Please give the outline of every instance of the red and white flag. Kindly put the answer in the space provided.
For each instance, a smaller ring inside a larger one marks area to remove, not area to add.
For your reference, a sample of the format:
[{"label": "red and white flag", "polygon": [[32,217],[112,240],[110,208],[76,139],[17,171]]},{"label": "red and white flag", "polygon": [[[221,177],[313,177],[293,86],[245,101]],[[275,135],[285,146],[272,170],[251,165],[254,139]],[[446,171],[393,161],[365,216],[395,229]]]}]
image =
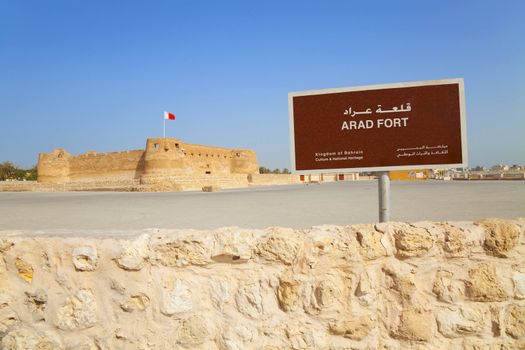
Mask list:
[{"label": "red and white flag", "polygon": [[164,120],[175,120],[175,115],[173,113],[167,112],[165,110],[164,115]]}]

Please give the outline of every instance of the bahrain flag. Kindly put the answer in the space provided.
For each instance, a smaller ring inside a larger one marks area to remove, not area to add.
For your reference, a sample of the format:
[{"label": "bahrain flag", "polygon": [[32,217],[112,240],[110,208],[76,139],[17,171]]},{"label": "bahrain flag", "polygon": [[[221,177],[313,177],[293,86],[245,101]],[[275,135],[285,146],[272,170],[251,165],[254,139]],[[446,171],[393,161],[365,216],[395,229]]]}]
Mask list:
[{"label": "bahrain flag", "polygon": [[164,120],[175,120],[175,115],[172,113],[168,112],[164,112]]}]

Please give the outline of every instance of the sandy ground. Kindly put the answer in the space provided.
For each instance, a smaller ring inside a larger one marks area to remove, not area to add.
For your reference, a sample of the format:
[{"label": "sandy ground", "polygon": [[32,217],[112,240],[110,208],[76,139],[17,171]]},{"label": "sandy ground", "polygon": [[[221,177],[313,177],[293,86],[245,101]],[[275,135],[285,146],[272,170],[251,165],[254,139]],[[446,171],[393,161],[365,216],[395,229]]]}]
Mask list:
[{"label": "sandy ground", "polygon": [[[111,230],[137,230],[147,228],[182,228],[209,229],[227,226],[237,226],[249,228],[262,228],[270,226],[281,226],[301,228],[324,224],[335,224],[339,225],[377,222],[377,181],[361,181],[303,185],[263,187],[218,192],[140,193],[83,192],[65,193],[0,193],[0,230],[84,230],[88,231]],[[514,218],[525,216],[525,181],[487,181],[455,182],[422,181],[418,182],[391,182],[391,220],[396,221],[416,221],[425,220],[442,221],[449,220],[453,221],[474,220],[487,217]]]}]

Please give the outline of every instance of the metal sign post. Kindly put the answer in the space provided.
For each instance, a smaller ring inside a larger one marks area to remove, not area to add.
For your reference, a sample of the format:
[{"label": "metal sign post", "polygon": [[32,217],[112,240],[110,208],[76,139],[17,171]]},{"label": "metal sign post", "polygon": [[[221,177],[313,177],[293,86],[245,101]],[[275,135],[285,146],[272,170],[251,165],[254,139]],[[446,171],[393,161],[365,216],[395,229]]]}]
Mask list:
[{"label": "metal sign post", "polygon": [[379,222],[386,222],[390,221],[390,180],[388,172],[378,172],[378,188],[379,218]]}]

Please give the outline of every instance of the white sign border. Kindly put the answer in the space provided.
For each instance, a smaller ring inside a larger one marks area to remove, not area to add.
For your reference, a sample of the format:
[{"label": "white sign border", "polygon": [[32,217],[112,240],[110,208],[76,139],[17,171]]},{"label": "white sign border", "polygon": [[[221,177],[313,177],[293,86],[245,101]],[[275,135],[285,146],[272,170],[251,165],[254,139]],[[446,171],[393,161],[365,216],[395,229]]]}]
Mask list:
[{"label": "white sign border", "polygon": [[411,170],[432,168],[432,164],[399,166],[394,166],[354,168],[323,169],[297,170],[295,160],[295,143],[293,111],[293,98],[300,96],[318,95],[369,90],[376,90],[392,88],[415,87],[436,85],[459,84],[461,142],[462,152],[462,163],[454,164],[435,164],[436,169],[458,168],[461,167],[467,168],[468,164],[467,138],[466,125],[466,111],[464,87],[464,78],[452,78],[454,79],[431,80],[399,83],[381,84],[340,88],[336,88],[290,92],[288,94],[289,118],[290,143],[291,165],[292,172],[296,174],[340,173],[359,172],[376,172],[394,170]]}]

